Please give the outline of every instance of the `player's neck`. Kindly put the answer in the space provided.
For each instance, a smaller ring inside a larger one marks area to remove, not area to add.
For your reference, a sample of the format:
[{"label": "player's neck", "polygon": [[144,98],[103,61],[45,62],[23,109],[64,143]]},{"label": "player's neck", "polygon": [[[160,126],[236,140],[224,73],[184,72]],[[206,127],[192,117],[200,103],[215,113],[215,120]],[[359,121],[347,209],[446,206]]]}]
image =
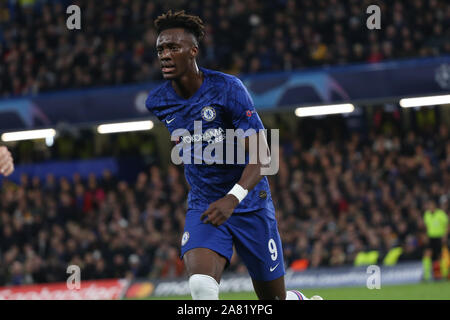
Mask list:
[{"label": "player's neck", "polygon": [[201,86],[203,82],[204,78],[203,72],[195,65],[195,67],[181,77],[172,81],[172,86],[177,94],[184,99],[188,99],[194,95]]}]

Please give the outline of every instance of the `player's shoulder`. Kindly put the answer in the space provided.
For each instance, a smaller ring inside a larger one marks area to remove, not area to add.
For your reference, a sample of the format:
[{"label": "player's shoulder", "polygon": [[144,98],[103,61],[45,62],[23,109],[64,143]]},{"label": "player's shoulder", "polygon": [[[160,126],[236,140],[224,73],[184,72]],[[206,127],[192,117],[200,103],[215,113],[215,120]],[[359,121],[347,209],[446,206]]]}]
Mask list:
[{"label": "player's shoulder", "polygon": [[166,103],[169,98],[168,93],[167,95],[168,90],[168,86],[170,83],[169,81],[165,81],[160,84],[155,87],[155,88],[151,89],[147,97],[146,102],[146,106],[148,109],[152,109],[154,107],[160,106]]},{"label": "player's shoulder", "polygon": [[160,95],[159,94],[167,89],[167,85],[169,84],[169,81],[164,81],[149,91],[149,97],[154,96]]},{"label": "player's shoulder", "polygon": [[232,88],[236,86],[243,86],[243,84],[241,80],[237,77],[233,75],[229,74],[219,71],[202,68],[200,69],[210,78],[213,85],[217,86],[222,87],[226,89]]}]

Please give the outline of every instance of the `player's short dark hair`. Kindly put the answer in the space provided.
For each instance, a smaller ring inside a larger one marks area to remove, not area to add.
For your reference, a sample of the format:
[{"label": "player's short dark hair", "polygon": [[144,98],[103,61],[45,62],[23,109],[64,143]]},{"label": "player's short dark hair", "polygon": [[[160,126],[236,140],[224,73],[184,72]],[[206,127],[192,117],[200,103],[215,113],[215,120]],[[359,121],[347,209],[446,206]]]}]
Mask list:
[{"label": "player's short dark hair", "polygon": [[188,32],[194,35],[198,42],[203,38],[204,34],[204,26],[203,22],[200,17],[192,15],[186,14],[184,10],[173,12],[170,9],[168,12],[161,15],[154,21],[157,33],[158,34],[167,29],[174,28],[183,28]]}]

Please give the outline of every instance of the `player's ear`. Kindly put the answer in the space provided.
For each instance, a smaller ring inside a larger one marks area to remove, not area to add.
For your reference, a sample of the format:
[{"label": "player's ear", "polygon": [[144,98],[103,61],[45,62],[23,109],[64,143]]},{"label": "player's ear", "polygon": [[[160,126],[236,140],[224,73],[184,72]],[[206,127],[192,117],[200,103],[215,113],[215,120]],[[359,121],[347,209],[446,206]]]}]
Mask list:
[{"label": "player's ear", "polygon": [[191,58],[195,58],[194,59],[197,57],[199,50],[199,48],[198,47],[194,45],[193,47],[192,45],[190,52]]}]

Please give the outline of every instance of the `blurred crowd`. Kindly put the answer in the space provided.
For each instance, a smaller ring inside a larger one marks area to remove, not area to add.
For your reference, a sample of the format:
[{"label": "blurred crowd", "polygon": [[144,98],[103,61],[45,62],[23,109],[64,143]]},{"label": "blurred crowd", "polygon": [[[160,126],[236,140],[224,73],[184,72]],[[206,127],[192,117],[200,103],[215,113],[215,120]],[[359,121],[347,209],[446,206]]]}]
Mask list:
[{"label": "blurred crowd", "polygon": [[380,254],[377,263],[383,263],[384,258],[391,248],[400,247],[403,251],[400,260],[420,260],[428,242],[423,221],[423,214],[429,199],[448,213],[448,202],[450,195],[450,144],[448,128],[442,125],[437,134],[424,138],[411,131],[404,137],[371,133],[366,139],[355,133],[345,142],[334,139],[327,141],[317,138],[306,148],[298,139],[285,147],[280,155],[281,163],[277,178],[272,180],[271,187],[274,191],[273,199],[279,215],[279,227],[284,246],[285,256],[288,265],[297,259],[306,259],[309,267],[352,265],[358,252],[375,250]]},{"label": "blurred crowd", "polygon": [[[206,36],[201,45],[200,65],[234,74],[299,69],[312,66],[335,65],[357,62],[375,63],[386,59],[416,57],[429,57],[450,53],[450,6],[446,0],[385,0],[381,1],[357,0],[342,1],[334,0],[306,0],[302,1],[286,0],[261,1],[253,0],[202,0],[198,1],[178,0],[107,0],[99,1],[77,0],[0,0],[0,97],[17,96],[55,90],[125,84],[160,79],[160,72],[155,50],[156,33],[152,23],[156,17],[169,9],[184,9],[189,13],[200,15],[205,22]],[[81,7],[81,30],[68,30],[66,26],[66,7],[72,3]],[[376,3],[381,9],[381,30],[370,30],[365,26],[369,15],[366,11],[367,7]]]},{"label": "blurred crowd", "polygon": [[16,284],[65,281],[67,267],[71,264],[81,266],[82,280],[131,277],[159,277],[181,275],[184,270],[178,254],[179,235],[182,230],[185,210],[183,204],[186,197],[186,189],[178,168],[172,167],[164,177],[158,167],[152,167],[148,172],[141,172],[133,186],[124,181],[117,181],[106,169],[101,179],[92,175],[84,182],[76,172],[71,179],[63,178],[57,180],[50,173],[45,181],[22,175],[20,185],[2,188],[0,205],[1,245],[0,266],[0,284]]},{"label": "blurred crowd", "polygon": [[[423,220],[426,201],[433,200],[445,213],[449,211],[450,183],[450,140],[448,127],[443,125],[427,134],[418,134],[411,130],[402,135],[393,130],[372,130],[366,134],[354,132],[345,136],[337,127],[330,133],[310,120],[311,131],[303,125],[283,131],[280,149],[280,168],[278,174],[269,178],[276,214],[283,243],[286,267],[291,267],[296,260],[307,261],[307,268],[354,265],[355,256],[361,251],[376,250],[380,253],[380,262],[391,248],[400,247],[404,250],[399,260],[420,260],[428,241]],[[119,180],[108,171],[97,177],[91,174],[85,181],[77,172],[71,177],[56,179],[51,173],[42,181],[35,177],[23,175],[19,184],[5,183],[0,193],[0,285],[6,285],[63,281],[67,280],[66,267],[73,264],[80,266],[82,280],[92,279],[148,277],[167,278],[185,275],[185,269],[179,256],[181,235],[183,231],[188,186],[185,181],[182,167],[169,165],[165,171],[159,165],[153,165],[138,174],[132,183]],[[238,256],[234,255],[227,271],[247,272]]]}]

